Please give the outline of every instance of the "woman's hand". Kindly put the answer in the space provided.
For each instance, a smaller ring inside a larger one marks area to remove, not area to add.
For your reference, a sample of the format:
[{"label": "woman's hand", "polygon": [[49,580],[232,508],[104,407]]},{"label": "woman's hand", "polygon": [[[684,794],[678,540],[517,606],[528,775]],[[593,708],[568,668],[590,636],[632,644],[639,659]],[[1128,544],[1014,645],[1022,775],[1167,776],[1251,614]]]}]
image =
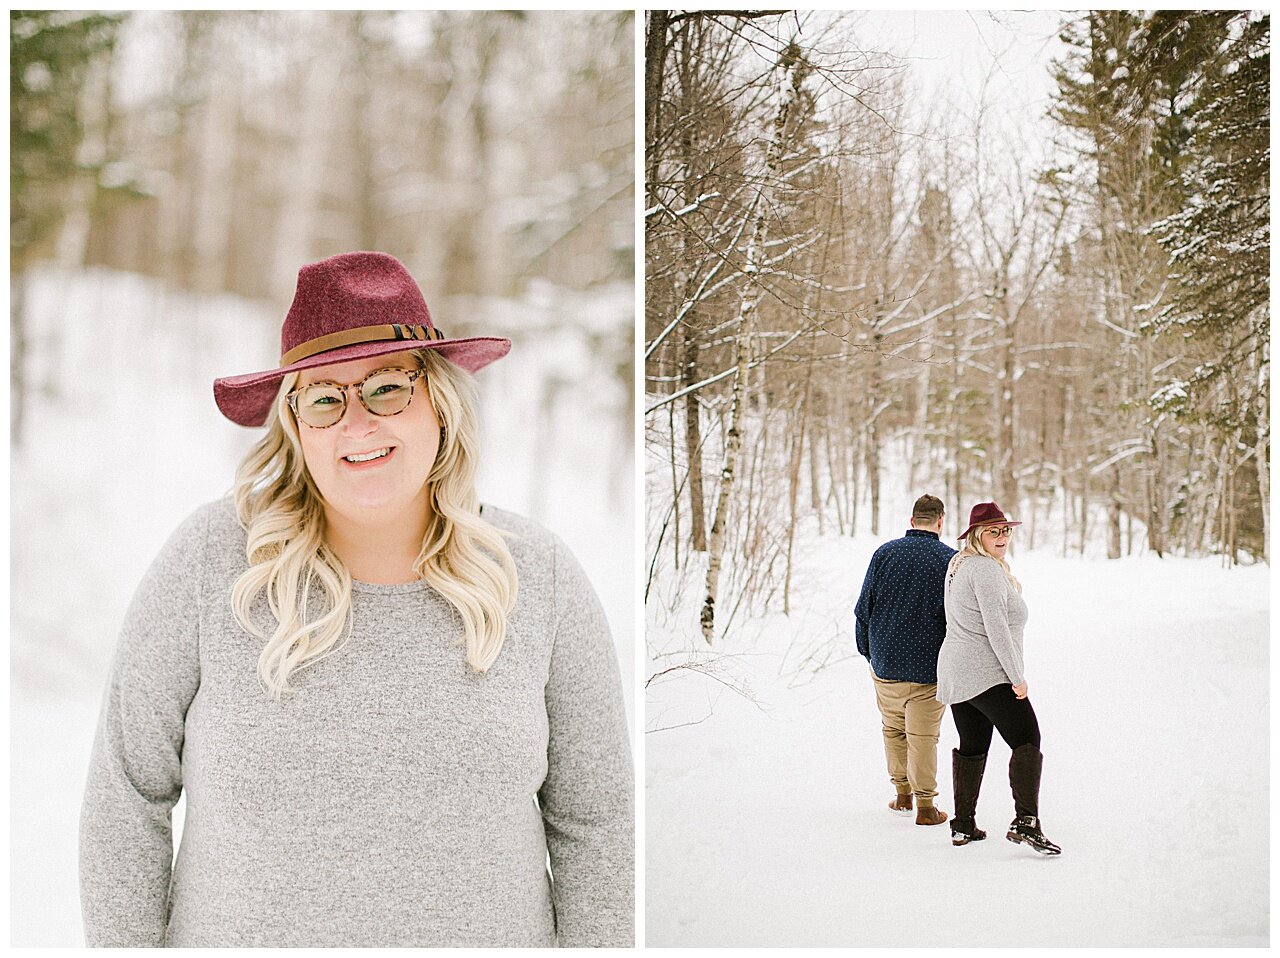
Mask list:
[{"label": "woman's hand", "polygon": [[1028,691],[1027,683],[1025,681],[1018,685],[1012,686],[1013,691],[1017,699],[1024,699],[1027,697]]}]

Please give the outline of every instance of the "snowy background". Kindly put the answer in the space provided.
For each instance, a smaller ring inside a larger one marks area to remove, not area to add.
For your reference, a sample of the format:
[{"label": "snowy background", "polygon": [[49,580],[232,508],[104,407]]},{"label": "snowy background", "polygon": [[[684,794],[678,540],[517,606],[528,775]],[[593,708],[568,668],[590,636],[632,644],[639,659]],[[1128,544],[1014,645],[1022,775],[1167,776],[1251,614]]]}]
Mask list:
[{"label": "snowy background", "polygon": [[[229,493],[239,459],[258,433],[225,421],[212,403],[214,377],[269,367],[278,353],[278,318],[261,303],[229,296],[195,296],[173,291],[157,280],[99,268],[66,273],[47,266],[29,277],[31,401],[23,444],[11,450],[11,601],[10,732],[11,945],[82,945],[77,884],[77,828],[84,778],[106,675],[123,613],[142,574],[173,528],[198,505]],[[514,339],[512,354],[479,374],[483,452],[479,485],[482,500],[531,517],[563,537],[585,567],[605,606],[616,643],[628,716],[634,729],[633,440],[631,405],[609,346],[634,324],[634,287],[621,283],[586,294],[544,283],[531,284],[519,299],[438,300],[424,277],[424,290],[443,329],[463,310],[472,326]]]},{"label": "snowy background", "polygon": [[[988,841],[953,849],[947,826],[919,827],[885,808],[892,796],[868,663],[855,651],[853,610],[872,551],[906,529],[915,492],[890,475],[881,537],[819,535],[812,520],[799,530],[791,617],[777,612],[748,619],[721,645],[708,649],[696,631],[703,565],[674,570],[661,562],[646,607],[646,943],[650,946],[1267,946],[1269,942],[1269,566],[1224,568],[1220,558],[1064,558],[1051,549],[1010,554],[1031,613],[1025,639],[1028,682],[1043,734],[1041,813],[1046,835],[1064,849],[1060,858],[1044,858],[1003,838],[1014,811],[1007,778],[1008,747],[995,738],[977,810]],[[959,742],[948,713],[939,740],[939,808],[953,812],[949,753]],[[943,540],[953,544],[962,517],[948,515]],[[657,461],[650,481],[660,485],[665,464]]]}]

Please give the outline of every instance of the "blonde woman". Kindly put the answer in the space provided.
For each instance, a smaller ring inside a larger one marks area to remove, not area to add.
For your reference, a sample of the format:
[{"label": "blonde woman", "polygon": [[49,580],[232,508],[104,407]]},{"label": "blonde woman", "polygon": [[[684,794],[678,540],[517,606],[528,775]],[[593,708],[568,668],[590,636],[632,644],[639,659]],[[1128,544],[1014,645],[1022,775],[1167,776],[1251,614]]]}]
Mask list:
[{"label": "blonde woman", "polygon": [[1038,805],[1042,763],[1040,729],[1030,701],[1023,666],[1023,633],[1029,611],[1005,556],[1014,528],[1022,523],[1009,520],[994,501],[974,505],[967,528],[959,537],[965,545],[949,562],[944,589],[946,635],[938,660],[937,700],[950,705],[960,744],[953,752],[953,781],[955,812],[951,825],[953,845],[960,846],[985,839],[986,833],[975,825],[976,806],[993,731],[998,731],[1012,751],[1009,772],[1016,813],[1005,838],[1047,855],[1060,855],[1060,848],[1042,835]]},{"label": "blonde woman", "polygon": [[[632,775],[616,658],[600,605],[581,568],[558,539],[528,521],[476,502],[476,405],[469,373],[507,354],[507,339],[448,339],[434,326],[418,286],[402,265],[386,253],[339,255],[303,268],[283,332],[279,368],[215,382],[217,406],[237,424],[267,427],[239,470],[234,498],[203,506],[174,533],[140,586],[124,623],[93,751],[81,822],[81,894],[87,942],[107,946],[462,946],[633,945]],[[171,808],[185,792],[186,814],[180,850],[173,860]]]}]

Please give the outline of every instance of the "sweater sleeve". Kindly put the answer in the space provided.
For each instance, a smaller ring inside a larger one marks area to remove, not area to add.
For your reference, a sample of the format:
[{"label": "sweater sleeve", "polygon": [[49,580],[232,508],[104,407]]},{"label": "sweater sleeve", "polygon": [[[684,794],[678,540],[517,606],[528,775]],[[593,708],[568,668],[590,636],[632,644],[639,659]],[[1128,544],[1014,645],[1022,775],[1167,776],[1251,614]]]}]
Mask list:
[{"label": "sweater sleeve", "polygon": [[108,683],[92,752],[80,820],[79,853],[82,914],[87,945],[117,947],[164,946],[173,853],[171,811],[182,790],[181,762],[186,711],[199,685],[198,637],[203,559],[209,512],[191,515],[172,535],[144,577],[125,616]]},{"label": "sweater sleeve", "polygon": [[1024,681],[1024,666],[1021,652],[1011,633],[1008,616],[1008,591],[1010,587],[1003,571],[991,560],[983,560],[975,571],[974,580],[975,596],[988,642],[1011,684],[1016,686]]},{"label": "sweater sleeve", "polygon": [[618,665],[604,611],[581,566],[562,544],[557,543],[554,560],[555,635],[545,696],[549,731],[547,776],[538,793],[550,856],[558,945],[634,947],[634,780]]}]

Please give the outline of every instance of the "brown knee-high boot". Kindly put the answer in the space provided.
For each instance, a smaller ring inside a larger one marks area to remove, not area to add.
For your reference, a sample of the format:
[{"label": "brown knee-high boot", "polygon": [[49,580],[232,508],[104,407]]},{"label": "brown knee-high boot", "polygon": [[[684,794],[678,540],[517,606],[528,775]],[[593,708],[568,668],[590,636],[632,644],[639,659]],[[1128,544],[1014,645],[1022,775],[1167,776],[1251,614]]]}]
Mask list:
[{"label": "brown knee-high boot", "polygon": [[955,805],[955,815],[951,824],[951,829],[953,845],[959,846],[986,838],[986,832],[976,827],[976,805],[988,755],[968,756],[962,755],[957,749],[953,749],[953,786]]},{"label": "brown knee-high boot", "polygon": [[1006,836],[1009,841],[1028,845],[1036,851],[1048,855],[1061,854],[1061,849],[1046,838],[1042,833],[1038,816],[1038,797],[1044,756],[1035,745],[1025,744],[1013,750],[1010,761],[1009,772],[1010,784],[1014,799],[1016,816]]}]

